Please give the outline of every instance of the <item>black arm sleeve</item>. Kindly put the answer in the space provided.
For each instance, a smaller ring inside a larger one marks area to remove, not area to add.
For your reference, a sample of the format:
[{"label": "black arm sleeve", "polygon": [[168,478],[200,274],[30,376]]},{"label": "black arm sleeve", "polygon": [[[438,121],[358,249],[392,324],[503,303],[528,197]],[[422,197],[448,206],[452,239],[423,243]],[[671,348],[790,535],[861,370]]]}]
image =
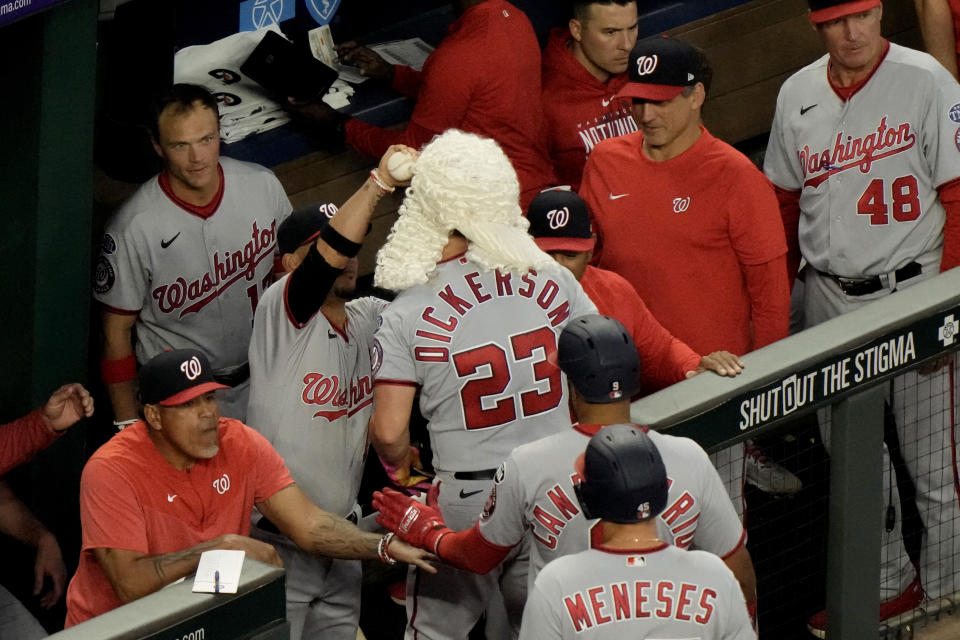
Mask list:
[{"label": "black arm sleeve", "polygon": [[287,285],[286,302],[288,310],[293,319],[301,326],[307,323],[317,312],[324,302],[336,279],[343,273],[343,269],[336,268],[329,265],[317,249],[316,245],[312,244],[301,265],[290,274]]}]

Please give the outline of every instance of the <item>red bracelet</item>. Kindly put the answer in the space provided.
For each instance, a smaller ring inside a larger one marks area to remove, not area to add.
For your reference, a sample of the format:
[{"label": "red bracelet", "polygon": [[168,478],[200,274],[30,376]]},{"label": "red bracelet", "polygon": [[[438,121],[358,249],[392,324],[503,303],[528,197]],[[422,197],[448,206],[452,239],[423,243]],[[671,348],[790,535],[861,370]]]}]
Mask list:
[{"label": "red bracelet", "polygon": [[107,384],[112,384],[134,380],[137,374],[136,364],[136,357],[132,354],[123,358],[112,360],[103,359],[100,361],[101,375],[103,382]]}]

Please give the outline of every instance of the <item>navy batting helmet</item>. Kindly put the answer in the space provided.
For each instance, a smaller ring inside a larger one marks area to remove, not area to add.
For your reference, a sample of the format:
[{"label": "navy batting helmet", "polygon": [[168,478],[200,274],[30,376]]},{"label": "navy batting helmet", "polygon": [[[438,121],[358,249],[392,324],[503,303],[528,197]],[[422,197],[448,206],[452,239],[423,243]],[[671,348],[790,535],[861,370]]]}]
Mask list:
[{"label": "navy batting helmet", "polygon": [[633,339],[624,327],[615,319],[600,315],[586,315],[573,319],[563,330],[558,341],[558,363],[574,387],[588,402],[597,404],[610,403],[628,399],[639,390],[639,359]]},{"label": "navy batting helmet", "polygon": [[626,524],[645,521],[658,515],[666,507],[668,494],[667,474],[661,455],[647,433],[633,425],[617,424],[604,427],[592,437],[584,454],[576,463],[583,480],[573,487],[587,519],[598,518],[612,522]]}]

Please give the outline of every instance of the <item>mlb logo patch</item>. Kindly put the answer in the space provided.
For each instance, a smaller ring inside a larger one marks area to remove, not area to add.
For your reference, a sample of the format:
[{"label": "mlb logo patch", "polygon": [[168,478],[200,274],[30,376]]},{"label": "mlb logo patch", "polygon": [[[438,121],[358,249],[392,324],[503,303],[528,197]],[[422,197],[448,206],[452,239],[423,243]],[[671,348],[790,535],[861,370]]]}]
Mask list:
[{"label": "mlb logo patch", "polygon": [[959,103],[952,106],[949,111],[948,114],[951,120],[956,123],[960,123],[960,103]]},{"label": "mlb logo patch", "polygon": [[635,567],[641,567],[645,565],[645,560],[644,556],[638,555],[632,555],[626,557],[626,566]]},{"label": "mlb logo patch", "polygon": [[649,502],[645,502],[638,505],[637,510],[637,517],[643,519],[649,518],[651,514],[651,508]]},{"label": "mlb logo patch", "polygon": [[960,150],[960,129],[959,127],[957,131],[955,134],[955,144],[959,152]]}]

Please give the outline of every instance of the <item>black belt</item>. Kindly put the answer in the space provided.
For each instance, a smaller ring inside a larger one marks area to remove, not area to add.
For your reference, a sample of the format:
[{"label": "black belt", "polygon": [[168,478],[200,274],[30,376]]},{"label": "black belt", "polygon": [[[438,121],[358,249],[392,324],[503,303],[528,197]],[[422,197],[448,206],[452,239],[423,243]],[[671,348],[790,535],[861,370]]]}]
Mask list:
[{"label": "black belt", "polygon": [[214,380],[219,383],[232,387],[234,387],[246,381],[250,375],[249,363],[245,362],[228,373],[219,373],[215,371],[213,373]]},{"label": "black belt", "polygon": [[[265,517],[261,517],[261,519],[257,522],[256,526],[260,529],[267,532],[280,535],[284,535],[282,533],[272,521]],[[352,512],[344,518],[353,524],[356,524],[358,520],[357,516],[355,512]]]},{"label": "black belt", "polygon": [[[885,287],[879,275],[864,279],[847,278],[819,271],[817,272],[834,280],[845,294],[856,297],[872,294]],[[922,271],[921,265],[914,261],[895,271],[895,278],[898,283],[920,275]]]},{"label": "black belt", "polygon": [[455,479],[462,480],[491,480],[495,477],[496,469],[484,469],[486,470],[470,471],[458,471],[453,474]]}]

